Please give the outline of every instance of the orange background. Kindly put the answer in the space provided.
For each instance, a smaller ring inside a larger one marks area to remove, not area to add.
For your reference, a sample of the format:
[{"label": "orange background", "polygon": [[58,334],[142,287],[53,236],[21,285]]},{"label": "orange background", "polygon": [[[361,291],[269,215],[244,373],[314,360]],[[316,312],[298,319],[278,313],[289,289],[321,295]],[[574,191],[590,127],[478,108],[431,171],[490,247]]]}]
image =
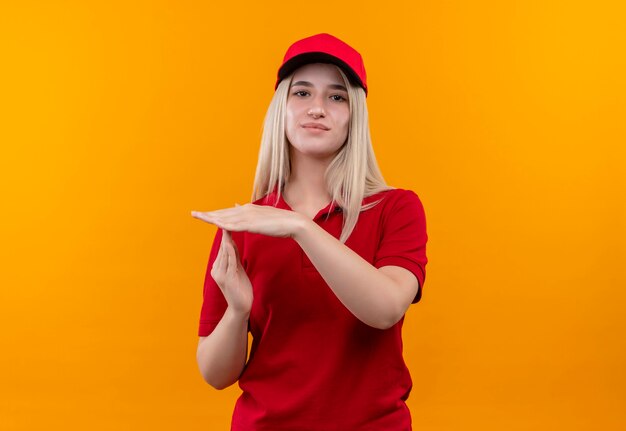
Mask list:
[{"label": "orange background", "polygon": [[625,11],[621,1],[478,1],[383,2],[385,9],[361,2],[289,4],[281,2],[220,3],[195,1],[3,2],[0,8],[1,156],[0,429],[227,430],[239,387],[218,391],[203,382],[196,364],[197,329],[204,274],[215,227],[190,217],[190,211],[217,209],[249,201],[265,112],[272,95],[276,71],[289,44],[301,37],[329,31],[361,51],[368,71],[371,132],[379,163],[388,184],[417,192],[425,206],[429,236],[427,276],[422,302],[409,308],[404,327],[405,357],[415,385],[408,401],[416,430],[626,430],[625,207]]}]

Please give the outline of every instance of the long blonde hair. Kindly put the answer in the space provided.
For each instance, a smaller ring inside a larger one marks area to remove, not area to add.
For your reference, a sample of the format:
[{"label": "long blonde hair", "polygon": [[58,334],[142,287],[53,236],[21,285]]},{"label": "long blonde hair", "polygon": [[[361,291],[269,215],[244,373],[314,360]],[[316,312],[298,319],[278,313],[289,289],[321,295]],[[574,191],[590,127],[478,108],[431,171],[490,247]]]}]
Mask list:
[{"label": "long blonde hair", "polygon": [[[348,93],[350,116],[348,138],[328,167],[324,176],[328,191],[334,202],[343,209],[343,222],[340,240],[343,244],[348,239],[357,222],[360,211],[366,210],[377,204],[380,200],[361,206],[363,198],[382,191],[395,188],[386,184],[377,163],[371,141],[367,108],[364,90],[359,86],[353,85],[341,69],[336,66],[345,83]],[[269,105],[264,121],[263,130],[252,195],[253,202],[277,190],[279,198],[290,175],[290,165],[288,141],[285,132],[286,103],[294,72],[280,82]]]}]

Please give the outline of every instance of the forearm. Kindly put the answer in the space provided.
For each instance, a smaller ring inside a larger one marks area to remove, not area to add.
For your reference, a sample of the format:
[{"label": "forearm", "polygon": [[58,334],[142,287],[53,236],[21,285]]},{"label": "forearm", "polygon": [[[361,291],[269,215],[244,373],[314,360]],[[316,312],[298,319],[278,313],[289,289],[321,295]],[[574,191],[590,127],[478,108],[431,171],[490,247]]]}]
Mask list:
[{"label": "forearm", "polygon": [[360,320],[370,326],[381,329],[387,329],[397,322],[405,311],[401,308],[402,300],[395,286],[394,281],[322,228],[317,223],[307,219],[302,222],[294,236],[296,241],[307,255],[320,274],[341,302]]},{"label": "forearm", "polygon": [[222,389],[231,385],[238,380],[245,365],[248,342],[248,315],[240,315],[227,308],[226,312],[211,334],[199,343],[197,354],[198,365],[205,381],[217,389]]}]

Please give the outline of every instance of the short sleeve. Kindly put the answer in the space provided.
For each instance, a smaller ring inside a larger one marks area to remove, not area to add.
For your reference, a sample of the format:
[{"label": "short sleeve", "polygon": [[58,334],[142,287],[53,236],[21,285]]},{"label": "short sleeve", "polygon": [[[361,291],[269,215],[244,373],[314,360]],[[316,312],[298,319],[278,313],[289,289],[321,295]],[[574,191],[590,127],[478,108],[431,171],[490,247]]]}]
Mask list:
[{"label": "short sleeve", "polygon": [[398,196],[394,202],[389,204],[383,213],[383,226],[379,246],[375,255],[374,266],[378,268],[389,265],[400,266],[412,272],[419,282],[418,292],[411,303],[417,303],[421,299],[423,287],[425,280],[425,268],[428,261],[426,254],[427,233],[426,228],[425,212],[421,201],[416,193],[410,190],[399,189]]},{"label": "short sleeve", "polygon": [[198,336],[208,336],[218,324],[227,308],[227,303],[221,290],[211,275],[211,270],[214,262],[218,254],[222,237],[222,229],[218,228],[214,238],[210,253],[205,275],[203,293],[203,301],[200,314]]}]

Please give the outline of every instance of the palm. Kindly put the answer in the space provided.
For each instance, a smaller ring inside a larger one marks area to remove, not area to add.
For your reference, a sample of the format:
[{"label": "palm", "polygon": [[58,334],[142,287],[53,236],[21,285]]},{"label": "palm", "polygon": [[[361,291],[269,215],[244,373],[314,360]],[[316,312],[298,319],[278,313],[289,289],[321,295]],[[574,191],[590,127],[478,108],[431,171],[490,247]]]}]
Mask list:
[{"label": "palm", "polygon": [[241,263],[236,245],[233,240],[229,231],[223,229],[223,233],[219,251],[211,270],[211,275],[220,288],[228,304],[233,310],[244,313],[249,313],[251,309],[253,298],[253,291],[251,282]]}]

